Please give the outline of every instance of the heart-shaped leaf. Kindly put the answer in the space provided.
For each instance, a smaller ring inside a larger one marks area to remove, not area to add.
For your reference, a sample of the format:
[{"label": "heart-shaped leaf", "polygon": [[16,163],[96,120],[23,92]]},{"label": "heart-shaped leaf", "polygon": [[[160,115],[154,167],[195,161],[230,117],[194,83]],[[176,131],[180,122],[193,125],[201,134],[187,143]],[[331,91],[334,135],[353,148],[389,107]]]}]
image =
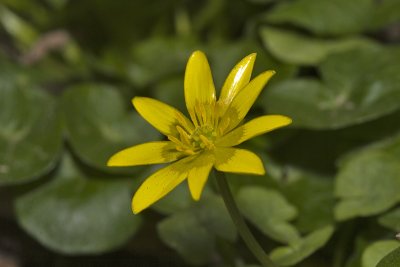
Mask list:
[{"label": "heart-shaped leaf", "polygon": [[[236,229],[221,198],[210,191],[206,190],[203,194],[201,200],[198,202],[191,201],[190,205],[184,209],[178,209],[172,214],[158,224],[158,229],[160,236],[164,243],[174,249],[186,259],[189,263],[197,265],[208,263],[212,258],[213,250],[217,244],[216,241],[218,237],[232,242],[235,241],[237,236]],[[178,195],[183,196],[180,192]],[[162,207],[166,207],[163,203]],[[185,200],[187,194],[185,193]]]},{"label": "heart-shaped leaf", "polygon": [[334,223],[334,219],[333,212],[335,200],[333,192],[334,191],[333,180],[328,177],[319,176],[299,170],[295,170],[288,168],[286,170],[286,178],[288,181],[281,186],[282,191],[285,196],[298,210],[298,216],[295,222],[296,228],[303,233],[307,233],[320,228],[326,225]]},{"label": "heart-shaped leaf", "polygon": [[202,265],[208,262],[211,256],[214,252],[215,244],[215,238],[197,219],[190,211],[186,211],[175,214],[162,221],[158,224],[158,230],[160,237],[166,244],[180,253],[184,258],[188,262],[195,265]]},{"label": "heart-shaped leaf", "polygon": [[201,224],[211,233],[216,236],[218,236],[230,241],[235,241],[237,234],[236,229],[229,214],[221,197],[211,193],[205,196],[201,202],[196,203],[195,208],[195,215]]},{"label": "heart-shaped leaf", "polygon": [[270,113],[283,114],[293,118],[293,126],[317,129],[335,129],[368,121],[390,113],[400,108],[400,64],[400,49],[393,48],[351,51],[330,56],[323,62],[319,69],[322,75],[322,81],[314,79],[297,79],[284,82],[272,87],[264,93],[263,103]]},{"label": "heart-shaped leaf", "polygon": [[280,247],[273,250],[270,255],[272,260],[281,266],[291,266],[296,264],[304,259],[310,255],[323,246],[324,246],[334,232],[334,228],[331,226],[327,226],[313,232],[303,239],[299,239],[295,242],[286,247]]},{"label": "heart-shaped leaf", "polygon": [[54,99],[43,91],[37,88],[33,88],[29,84],[22,86],[12,79],[17,79],[17,76],[12,76],[7,79],[1,79],[0,90],[0,184],[12,184],[25,182],[39,177],[50,170],[54,166],[62,147],[62,124],[59,110]]},{"label": "heart-shaped leaf", "polygon": [[242,188],[241,188],[237,195],[236,201],[237,199],[238,206],[245,217],[249,220],[266,235],[278,241],[285,243],[292,243],[299,239],[300,237],[296,229],[288,222],[297,216],[297,209],[287,202],[287,201],[279,192],[261,187],[257,186],[247,186]]},{"label": "heart-shaped leaf", "polygon": [[375,266],[377,267],[395,267],[399,266],[400,262],[400,248],[397,248],[384,257],[383,259],[379,261],[378,265]]},{"label": "heart-shaped leaf", "polygon": [[379,218],[378,222],[383,226],[393,230],[397,232],[400,232],[400,208],[397,208],[393,210],[379,217]]},{"label": "heart-shaped leaf", "polygon": [[[390,252],[400,247],[400,243],[394,240],[386,240],[382,241],[374,242],[367,247],[363,253],[362,258],[362,267],[376,267],[379,261]],[[400,263],[399,261],[398,264]]]},{"label": "heart-shaped leaf", "polygon": [[114,170],[121,171],[121,168],[108,168],[106,165],[107,161],[112,155],[120,150],[146,141],[155,140],[159,138],[158,132],[154,129],[137,114],[130,105],[130,99],[124,100],[115,88],[110,86],[94,84],[85,84],[68,89],[63,96],[63,105],[65,116],[68,139],[74,150],[81,160],[90,165],[99,169],[110,171]]},{"label": "heart-shaped leaf", "polygon": [[377,46],[373,42],[367,39],[358,37],[353,37],[327,40],[313,37],[309,37],[293,31],[281,30],[270,27],[262,27],[260,33],[262,39],[267,49],[275,56],[284,62],[293,64],[306,65],[315,65],[319,63],[323,60],[330,54],[358,48],[367,48]]},{"label": "heart-shaped leaf", "polygon": [[18,198],[16,202],[16,212],[18,221],[25,230],[43,245],[53,250],[68,254],[86,254],[99,253],[112,250],[126,243],[138,229],[141,221],[140,216],[132,214],[131,209],[132,182],[124,180],[114,180],[98,179],[103,177],[87,177],[76,168],[70,159],[66,157],[54,180]]},{"label": "heart-shaped leaf", "polygon": [[300,26],[313,32],[320,35],[347,35],[361,32],[368,27],[374,6],[372,0],[355,0],[351,1],[343,0],[299,0],[295,1],[283,2],[267,14],[267,21],[275,23],[288,23]]},{"label": "heart-shaped leaf", "polygon": [[[199,48],[196,44],[190,40],[186,40],[173,38],[169,39],[165,38],[151,38],[138,43],[132,49],[132,63],[127,66],[126,70],[128,77],[134,85],[141,87],[149,85],[150,83],[159,81],[171,75],[183,74],[186,64],[187,59],[190,55],[191,52]],[[183,83],[181,87],[183,89]]]},{"label": "heart-shaped leaf", "polygon": [[342,160],[339,172],[336,179],[335,194],[340,200],[335,209],[335,215],[337,219],[343,220],[359,216],[368,216],[378,214],[388,209],[400,201],[400,196],[399,192],[400,184],[400,142],[398,138],[395,140],[391,140],[378,146],[361,151]]}]

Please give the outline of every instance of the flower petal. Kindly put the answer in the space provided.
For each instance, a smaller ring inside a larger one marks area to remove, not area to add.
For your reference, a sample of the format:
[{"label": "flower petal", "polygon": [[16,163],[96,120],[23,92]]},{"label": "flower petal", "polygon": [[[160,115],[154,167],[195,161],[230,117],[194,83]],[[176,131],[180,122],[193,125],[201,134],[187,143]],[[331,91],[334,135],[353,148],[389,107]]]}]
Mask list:
[{"label": "flower petal", "polygon": [[224,133],[228,132],[235,127],[242,121],[257,98],[261,91],[269,80],[275,73],[274,71],[266,71],[259,75],[251,81],[246,87],[242,89],[232,101],[226,112],[223,116],[221,120],[220,124],[227,128],[220,130]]},{"label": "flower petal", "polygon": [[240,90],[246,86],[249,83],[254,64],[256,57],[256,53],[253,53],[242,59],[232,70],[225,81],[223,86],[221,92],[218,102],[221,104],[222,108],[222,115],[226,109]]},{"label": "flower petal", "polygon": [[261,175],[265,174],[265,170],[263,164],[261,160],[257,155],[250,151],[243,149],[234,148],[228,147],[217,147],[215,150],[215,162],[214,167],[219,171],[237,173],[244,173]]},{"label": "flower petal", "polygon": [[214,163],[214,157],[208,154],[209,155],[206,154],[199,156],[193,164],[193,165],[189,172],[188,179],[188,183],[191,194],[193,199],[197,201],[199,200],[202,192],[207,180],[212,167]]},{"label": "flower petal", "polygon": [[188,157],[180,160],[159,170],[153,174],[144,181],[136,192],[132,200],[132,211],[136,214],[145,209],[163,197],[167,194],[183,181],[187,178],[188,172],[190,168],[190,162],[194,160],[194,157]]},{"label": "flower petal", "polygon": [[190,57],[187,64],[185,74],[184,82],[185,100],[188,111],[193,122],[196,124],[196,110],[199,105],[209,106],[215,103],[216,100],[214,83],[213,80],[209,64],[206,57],[203,52],[199,51],[195,51]]},{"label": "flower petal", "polygon": [[193,125],[181,112],[174,108],[164,103],[154,99],[145,97],[136,97],[132,99],[133,105],[143,118],[147,121],[158,130],[165,135],[170,135],[177,136],[177,131],[176,126],[179,125],[183,126],[187,130],[193,130]]},{"label": "flower petal", "polygon": [[107,165],[110,166],[132,166],[164,163],[171,162],[176,160],[184,155],[183,153],[176,150],[175,146],[172,142],[168,141],[161,141],[159,142],[150,142],[141,144],[131,147],[125,149],[116,153],[108,160]]},{"label": "flower petal", "polygon": [[258,117],[254,119],[235,129],[224,136],[216,142],[216,146],[224,146],[228,147],[235,146],[249,139],[273,130],[287,125],[293,121],[288,117],[280,115],[266,115],[264,116]]}]

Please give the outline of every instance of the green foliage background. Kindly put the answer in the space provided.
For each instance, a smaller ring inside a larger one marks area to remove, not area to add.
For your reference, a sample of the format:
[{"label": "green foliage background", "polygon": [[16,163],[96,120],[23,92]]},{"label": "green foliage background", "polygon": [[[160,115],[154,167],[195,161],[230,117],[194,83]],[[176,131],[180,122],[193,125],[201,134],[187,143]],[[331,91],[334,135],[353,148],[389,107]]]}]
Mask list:
[{"label": "green foliage background", "polygon": [[400,267],[400,249],[395,237],[400,228],[400,0],[201,0],[123,0],[117,1],[95,0],[3,0],[0,5],[0,220],[14,220],[36,242],[53,253],[67,257],[89,255],[96,257],[115,251],[124,251],[129,255],[130,267],[144,257],[148,267],[157,258],[157,266],[219,266],[254,267],[255,261],[239,239],[211,177],[201,200],[195,203],[189,198],[186,183],[141,215],[131,215],[130,200],[136,188],[155,168],[106,168],[105,163],[112,154],[125,147],[162,137],[141,118],[130,105],[130,99],[137,95],[154,97],[184,110],[183,93],[183,78],[186,61],[193,50],[201,49],[208,55],[217,88],[221,86],[230,69],[242,58],[252,52],[258,52],[254,75],[269,68],[278,71],[249,115],[282,113],[294,119],[293,126],[255,139],[244,144],[263,157],[268,173],[263,177],[229,175],[238,205],[263,247],[280,266],[319,267]]}]

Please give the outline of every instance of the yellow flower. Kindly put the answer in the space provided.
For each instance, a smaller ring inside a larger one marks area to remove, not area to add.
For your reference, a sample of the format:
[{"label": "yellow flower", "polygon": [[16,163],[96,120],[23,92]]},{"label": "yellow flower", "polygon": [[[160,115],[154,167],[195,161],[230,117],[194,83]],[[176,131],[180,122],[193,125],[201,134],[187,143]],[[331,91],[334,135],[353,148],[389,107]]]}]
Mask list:
[{"label": "yellow flower", "polygon": [[274,75],[275,71],[265,71],[250,81],[251,74],[256,56],[256,54],[250,54],[239,62],[229,74],[222,88],[220,96],[217,101],[212,75],[206,56],[200,51],[195,51],[189,59],[186,67],[184,83],[185,102],[190,116],[190,120],[178,110],[166,104],[151,98],[141,97],[135,97],[132,101],[134,106],[143,118],[168,138],[168,141],[159,141],[144,143],[122,150],[111,157],[108,162],[108,166],[129,166],[175,162],[156,172],[146,179],[134,195],[132,202],[132,209],[134,213],[138,213],[163,197],[187,178],[193,200],[199,200],[202,191],[212,168],[222,172],[243,173],[261,175],[265,173],[263,163],[257,155],[250,151],[233,147],[251,138],[291,123],[291,118],[279,115],[267,115],[258,117],[244,124],[240,124],[257,98],[263,88],[270,78]]}]

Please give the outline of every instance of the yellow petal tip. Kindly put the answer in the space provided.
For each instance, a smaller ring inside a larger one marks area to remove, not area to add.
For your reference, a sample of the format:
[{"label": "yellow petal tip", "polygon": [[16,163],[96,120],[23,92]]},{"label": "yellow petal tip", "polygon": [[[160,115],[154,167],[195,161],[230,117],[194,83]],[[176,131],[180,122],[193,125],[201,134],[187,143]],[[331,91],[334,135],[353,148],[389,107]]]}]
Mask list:
[{"label": "yellow petal tip", "polygon": [[204,52],[201,51],[201,50],[197,50],[195,51],[191,54],[190,58],[199,56],[206,57],[204,53]]},{"label": "yellow petal tip", "polygon": [[106,164],[108,167],[112,167],[117,165],[117,163],[115,159],[115,155],[111,156],[108,160]]},{"label": "yellow petal tip", "polygon": [[282,115],[281,114],[282,117],[285,121],[285,125],[283,126],[289,125],[294,121],[289,117]]},{"label": "yellow petal tip", "polygon": [[133,97],[131,101],[134,107],[136,108],[139,103],[140,105],[140,102],[146,97]]},{"label": "yellow petal tip", "polygon": [[133,214],[135,214],[135,215],[141,212],[144,208],[138,208],[137,205],[134,204],[132,200],[131,210],[132,209]]},{"label": "yellow petal tip", "polygon": [[250,54],[246,57],[250,58],[255,61],[256,57],[257,57],[257,53],[252,53]]},{"label": "yellow petal tip", "polygon": [[199,201],[200,200],[200,196],[193,196],[192,194],[192,199],[195,201]]}]

